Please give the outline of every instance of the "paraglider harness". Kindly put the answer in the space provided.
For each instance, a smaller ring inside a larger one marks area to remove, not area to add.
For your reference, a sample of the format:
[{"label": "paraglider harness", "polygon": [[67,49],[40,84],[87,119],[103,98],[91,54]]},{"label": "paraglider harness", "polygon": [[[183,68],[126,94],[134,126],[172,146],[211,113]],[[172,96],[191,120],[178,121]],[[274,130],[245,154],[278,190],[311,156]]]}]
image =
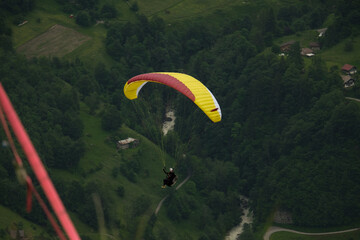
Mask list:
[{"label": "paraglider harness", "polygon": [[178,178],[174,172],[175,171],[172,171],[166,172],[165,167],[163,168],[163,172],[167,175],[163,182],[165,186],[166,185],[170,187],[174,185],[177,181]]}]

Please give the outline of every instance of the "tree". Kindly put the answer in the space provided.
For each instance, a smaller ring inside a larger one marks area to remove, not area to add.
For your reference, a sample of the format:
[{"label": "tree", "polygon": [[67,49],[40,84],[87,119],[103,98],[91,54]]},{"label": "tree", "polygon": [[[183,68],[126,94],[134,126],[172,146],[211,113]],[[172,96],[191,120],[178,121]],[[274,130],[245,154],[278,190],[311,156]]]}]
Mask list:
[{"label": "tree", "polygon": [[89,107],[89,114],[93,115],[98,108],[100,103],[99,97],[98,94],[94,93],[93,92],[90,96],[86,96],[84,100],[85,104]]},{"label": "tree", "polygon": [[104,18],[110,19],[112,18],[116,18],[118,14],[117,10],[116,10],[115,6],[113,6],[107,3],[105,3],[101,9],[101,16]]},{"label": "tree", "polygon": [[170,55],[167,49],[166,48],[156,47],[155,47],[152,52],[151,55],[151,63],[154,69],[158,69],[160,71],[166,71],[170,70],[174,68]]},{"label": "tree", "polygon": [[360,143],[360,126],[356,123],[360,122],[360,118],[359,107],[354,103],[350,103],[345,105],[344,104],[336,106],[329,121],[326,123],[325,128],[328,135],[333,142],[340,143],[348,142],[350,138],[354,145],[356,141]]},{"label": "tree", "polygon": [[343,39],[347,38],[351,33],[350,25],[346,21],[344,18],[340,17],[336,17],[336,18],[333,24],[329,26],[324,37],[323,37],[321,41],[322,41],[324,47],[329,47],[333,46],[338,43]]},{"label": "tree", "polygon": [[58,90],[61,92],[56,93],[57,99],[55,100],[56,102],[56,107],[62,111],[63,112],[74,110],[76,110],[75,111],[79,109],[79,104],[78,93],[75,89],[64,86],[64,87]]},{"label": "tree", "polygon": [[24,13],[28,12],[32,10],[35,4],[35,0],[30,0],[16,1],[6,0],[2,0],[0,4],[1,8],[4,9],[5,9],[13,13]]},{"label": "tree", "polygon": [[76,23],[82,26],[87,27],[91,25],[91,19],[89,13],[86,11],[79,11],[76,17]]},{"label": "tree", "polygon": [[0,48],[6,51],[12,52],[14,51],[11,39],[11,37],[6,35],[0,35]]},{"label": "tree", "polygon": [[352,52],[354,49],[353,41],[351,40],[347,40],[345,43],[344,47],[344,51],[347,52]]},{"label": "tree", "polygon": [[237,236],[236,240],[254,240],[256,239],[253,233],[250,225],[245,223],[243,226],[243,232],[239,235]]},{"label": "tree", "polygon": [[260,12],[261,23],[263,33],[269,33],[273,35],[276,35],[276,20],[274,11],[272,7],[268,7],[270,8],[265,9]]},{"label": "tree", "polygon": [[109,105],[105,110],[102,115],[101,121],[101,125],[104,130],[109,131],[115,130],[121,126],[122,124],[122,115],[118,109],[114,106],[113,105]]},{"label": "tree", "polygon": [[[193,211],[192,216],[194,223],[196,227],[204,232],[203,230],[204,230],[206,226],[207,225],[212,226],[213,226],[214,222],[214,218],[211,212],[211,209],[206,205],[201,205],[198,210]],[[204,222],[208,223],[205,225]]]},{"label": "tree", "polygon": [[171,195],[169,201],[167,205],[167,213],[168,217],[174,221],[179,222],[182,220],[187,219],[189,218],[192,211],[196,209],[196,206],[192,197],[185,194],[182,191],[177,194]]},{"label": "tree", "polygon": [[130,10],[134,11],[132,12],[137,12],[139,9],[138,3],[136,2],[135,2],[131,4]]},{"label": "tree", "polygon": [[79,118],[75,112],[68,112],[64,114],[62,121],[62,130],[64,135],[67,136],[71,137],[74,140],[76,140],[80,138],[83,134],[84,125],[80,118]]},{"label": "tree", "polygon": [[144,214],[145,212],[151,204],[151,199],[146,195],[143,194],[139,196],[134,200],[132,207],[132,211],[131,212],[133,216],[138,216]]},{"label": "tree", "polygon": [[111,75],[111,72],[109,72],[106,66],[103,62],[100,62],[95,66],[94,75],[97,82],[103,89],[108,90],[113,89],[116,85],[116,84]]},{"label": "tree", "polygon": [[98,0],[75,0],[76,4],[80,7],[79,8],[83,10],[84,9],[94,9],[96,5],[98,2]]},{"label": "tree", "polygon": [[304,65],[304,63],[303,59],[301,55],[301,50],[299,42],[295,42],[291,47],[289,53],[289,55],[287,59],[289,63],[293,63],[299,70],[303,69]]},{"label": "tree", "polygon": [[213,190],[210,194],[208,200],[207,199],[207,204],[212,210],[215,220],[221,212],[222,213],[223,213],[225,206],[225,197],[224,193],[219,191]]},{"label": "tree", "polygon": [[118,186],[118,188],[116,190],[117,195],[122,198],[122,196],[123,198],[125,194],[125,190],[123,186]]}]

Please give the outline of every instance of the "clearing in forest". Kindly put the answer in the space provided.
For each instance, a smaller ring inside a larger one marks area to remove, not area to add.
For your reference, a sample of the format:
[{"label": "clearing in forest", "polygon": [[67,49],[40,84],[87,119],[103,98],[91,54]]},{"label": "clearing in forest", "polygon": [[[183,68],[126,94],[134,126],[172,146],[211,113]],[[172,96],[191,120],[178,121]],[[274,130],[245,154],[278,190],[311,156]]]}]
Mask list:
[{"label": "clearing in forest", "polygon": [[76,31],[72,29],[56,24],[44,33],[32,39],[19,47],[18,46],[17,52],[24,54],[28,58],[44,56],[52,57],[54,56],[61,57],[71,52],[87,41],[91,38]]}]

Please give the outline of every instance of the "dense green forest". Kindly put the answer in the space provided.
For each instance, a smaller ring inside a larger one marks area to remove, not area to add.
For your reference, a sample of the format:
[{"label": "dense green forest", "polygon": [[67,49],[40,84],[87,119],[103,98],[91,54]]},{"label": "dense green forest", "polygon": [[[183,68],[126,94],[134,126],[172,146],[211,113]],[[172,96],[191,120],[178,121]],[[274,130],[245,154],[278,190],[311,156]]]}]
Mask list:
[{"label": "dense green forest", "polygon": [[[111,66],[98,61],[93,69],[79,59],[65,60],[57,57],[28,59],[16,53],[12,46],[11,27],[5,25],[5,19],[0,19],[0,78],[44,163],[49,170],[63,170],[86,177],[77,167],[86,152],[84,144],[84,124],[80,116],[80,104],[86,104],[90,114],[100,117],[103,130],[113,134],[125,125],[153,141],[176,160],[177,171],[185,176],[190,172],[192,177],[185,192],[171,194],[165,205],[169,221],[176,226],[190,221],[198,231],[196,237],[177,233],[172,236],[167,230],[156,231],[157,218],[153,215],[145,229],[144,239],[222,239],[228,231],[240,221],[241,213],[239,194],[248,196],[255,218],[252,231],[261,231],[261,226],[275,209],[282,209],[291,213],[296,226],[323,227],[350,225],[360,219],[360,105],[345,96],[360,97],[359,85],[344,91],[339,68],[335,66],[328,68],[320,56],[305,60],[301,55],[299,42],[293,45],[287,56],[279,56],[274,39],[304,30],[328,27],[326,34],[320,41],[325,50],[346,39],[357,37],[360,32],[360,2],[333,0],[329,1],[300,1],[293,4],[286,3],[262,8],[255,13],[228,16],[223,20],[221,12],[213,18],[206,16],[170,24],[156,16],[149,18],[140,14],[131,22],[108,21],[106,25],[107,31],[105,42],[107,54],[115,61]],[[222,108],[223,118],[220,123],[212,124],[196,106],[179,94],[162,86],[150,85],[143,89],[139,105],[124,98],[122,86],[134,75],[152,71],[183,72],[198,78],[214,93]],[[107,192],[94,182],[64,181],[61,177],[53,179],[65,204],[83,222],[92,228],[97,229],[96,214],[90,199],[85,197],[95,190],[102,193],[104,204],[112,205],[106,199]],[[25,216],[23,195],[17,193],[19,187],[13,170],[11,154],[7,148],[0,148],[0,182],[1,191],[0,204]],[[97,18],[116,18],[117,14],[108,4],[99,9],[97,1],[63,1],[65,13],[77,11],[86,19],[77,23],[84,26],[91,26]],[[1,11],[6,16],[25,14],[33,9],[35,1],[0,1]],[[166,107],[175,108],[177,117],[174,130],[164,137],[160,131]],[[134,183],[139,166],[135,163],[125,161],[125,167],[118,171]],[[34,212],[26,217],[38,224],[49,227],[40,208],[34,208]],[[133,215],[142,215],[148,206],[139,198],[134,203]],[[118,221],[109,208],[105,208],[105,220],[109,223]],[[136,228],[128,227],[120,230],[126,232],[118,237],[135,236]],[[123,195],[123,189],[119,186],[118,194]],[[0,130],[1,139],[6,135]],[[254,239],[254,234],[245,238]]]}]

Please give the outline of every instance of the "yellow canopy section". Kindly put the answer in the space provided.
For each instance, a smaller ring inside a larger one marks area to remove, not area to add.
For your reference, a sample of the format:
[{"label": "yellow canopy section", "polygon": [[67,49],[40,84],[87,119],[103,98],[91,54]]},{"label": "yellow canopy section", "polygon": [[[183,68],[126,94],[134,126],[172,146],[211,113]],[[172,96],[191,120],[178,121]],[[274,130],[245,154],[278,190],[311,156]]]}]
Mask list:
[{"label": "yellow canopy section", "polygon": [[181,73],[167,72],[161,72],[157,73],[149,73],[138,75],[128,80],[124,87],[124,93],[127,98],[132,100],[137,98],[140,90],[146,83],[151,82],[160,83],[171,87],[185,95],[195,103],[213,122],[217,122],[221,121],[221,110],[219,105],[216,99],[209,89],[198,80],[191,76],[186,74]]}]

